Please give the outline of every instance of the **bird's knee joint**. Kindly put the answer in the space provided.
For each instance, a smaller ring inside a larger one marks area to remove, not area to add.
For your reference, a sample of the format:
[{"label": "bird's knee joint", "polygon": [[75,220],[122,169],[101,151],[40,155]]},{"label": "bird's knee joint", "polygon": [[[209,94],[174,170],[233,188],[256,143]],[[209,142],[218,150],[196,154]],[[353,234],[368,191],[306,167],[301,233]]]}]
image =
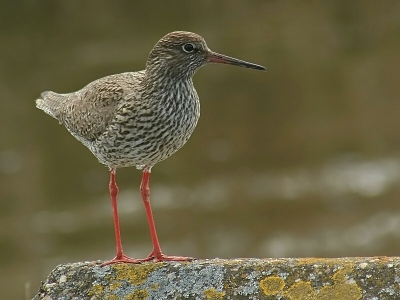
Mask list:
[{"label": "bird's knee joint", "polygon": [[119,190],[117,186],[115,185],[110,185],[109,188],[110,194],[112,197],[116,197],[118,194]]},{"label": "bird's knee joint", "polygon": [[147,199],[150,195],[150,190],[148,186],[141,186],[140,188],[142,196],[143,196],[143,198]]}]

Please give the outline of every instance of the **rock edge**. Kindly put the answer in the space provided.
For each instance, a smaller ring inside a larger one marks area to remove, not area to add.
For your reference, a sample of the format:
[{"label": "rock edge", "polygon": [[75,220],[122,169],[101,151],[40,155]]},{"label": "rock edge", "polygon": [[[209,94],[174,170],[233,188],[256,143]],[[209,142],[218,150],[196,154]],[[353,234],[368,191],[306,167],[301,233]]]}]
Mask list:
[{"label": "rock edge", "polygon": [[356,258],[293,258],[271,259],[214,259],[180,263],[174,262],[163,263],[123,264],[115,264],[102,267],[100,261],[65,264],[57,266],[42,284],[34,300],[93,300],[106,299],[110,300],[151,299],[161,300],[166,299],[209,299],[213,300],[234,299],[280,299],[295,300],[338,299],[342,300],[375,299],[400,299],[400,257],[370,257]]}]

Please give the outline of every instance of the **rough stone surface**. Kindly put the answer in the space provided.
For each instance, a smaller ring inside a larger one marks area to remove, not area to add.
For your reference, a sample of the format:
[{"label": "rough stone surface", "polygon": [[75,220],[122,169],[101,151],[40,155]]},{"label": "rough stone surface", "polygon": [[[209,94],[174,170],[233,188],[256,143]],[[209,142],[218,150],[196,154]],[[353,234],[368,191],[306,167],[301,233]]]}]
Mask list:
[{"label": "rough stone surface", "polygon": [[400,257],[374,257],[370,258],[345,258],[319,259],[315,258],[255,259],[239,259],[227,260],[217,259],[180,263],[173,262],[169,263],[117,264],[101,267],[101,261],[74,263],[57,266],[42,284],[34,300],[71,300],[85,299],[92,300],[106,299],[110,300],[157,299],[209,299],[213,300],[232,299],[263,299],[314,300],[318,299],[329,300],[349,300],[366,299],[371,300],[400,299]]}]

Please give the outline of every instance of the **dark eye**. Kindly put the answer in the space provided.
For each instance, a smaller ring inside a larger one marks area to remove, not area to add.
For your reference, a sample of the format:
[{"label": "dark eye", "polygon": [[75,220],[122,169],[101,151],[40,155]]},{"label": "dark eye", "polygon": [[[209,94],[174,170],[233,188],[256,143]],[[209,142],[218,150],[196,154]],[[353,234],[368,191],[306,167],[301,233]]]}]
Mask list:
[{"label": "dark eye", "polygon": [[194,45],[190,43],[187,43],[182,46],[182,47],[185,52],[190,53],[194,51],[195,50],[195,46]]}]

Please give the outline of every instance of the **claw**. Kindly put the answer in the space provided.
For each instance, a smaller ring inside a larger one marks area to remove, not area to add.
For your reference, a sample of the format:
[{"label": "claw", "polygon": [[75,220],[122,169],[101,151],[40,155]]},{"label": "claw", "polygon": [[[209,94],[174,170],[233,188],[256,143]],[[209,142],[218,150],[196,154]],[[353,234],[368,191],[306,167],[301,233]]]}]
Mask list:
[{"label": "claw", "polygon": [[160,252],[158,253],[154,251],[152,251],[147,257],[143,259],[139,259],[140,262],[145,262],[150,261],[157,262],[174,261],[178,261],[182,262],[187,261],[192,261],[196,259],[192,257],[176,256],[167,256]]},{"label": "claw", "polygon": [[104,266],[112,264],[121,263],[127,263],[140,264],[142,261],[139,259],[134,259],[129,257],[124,254],[120,255],[122,256],[117,256],[111,260],[105,262],[100,265],[103,266]]}]

